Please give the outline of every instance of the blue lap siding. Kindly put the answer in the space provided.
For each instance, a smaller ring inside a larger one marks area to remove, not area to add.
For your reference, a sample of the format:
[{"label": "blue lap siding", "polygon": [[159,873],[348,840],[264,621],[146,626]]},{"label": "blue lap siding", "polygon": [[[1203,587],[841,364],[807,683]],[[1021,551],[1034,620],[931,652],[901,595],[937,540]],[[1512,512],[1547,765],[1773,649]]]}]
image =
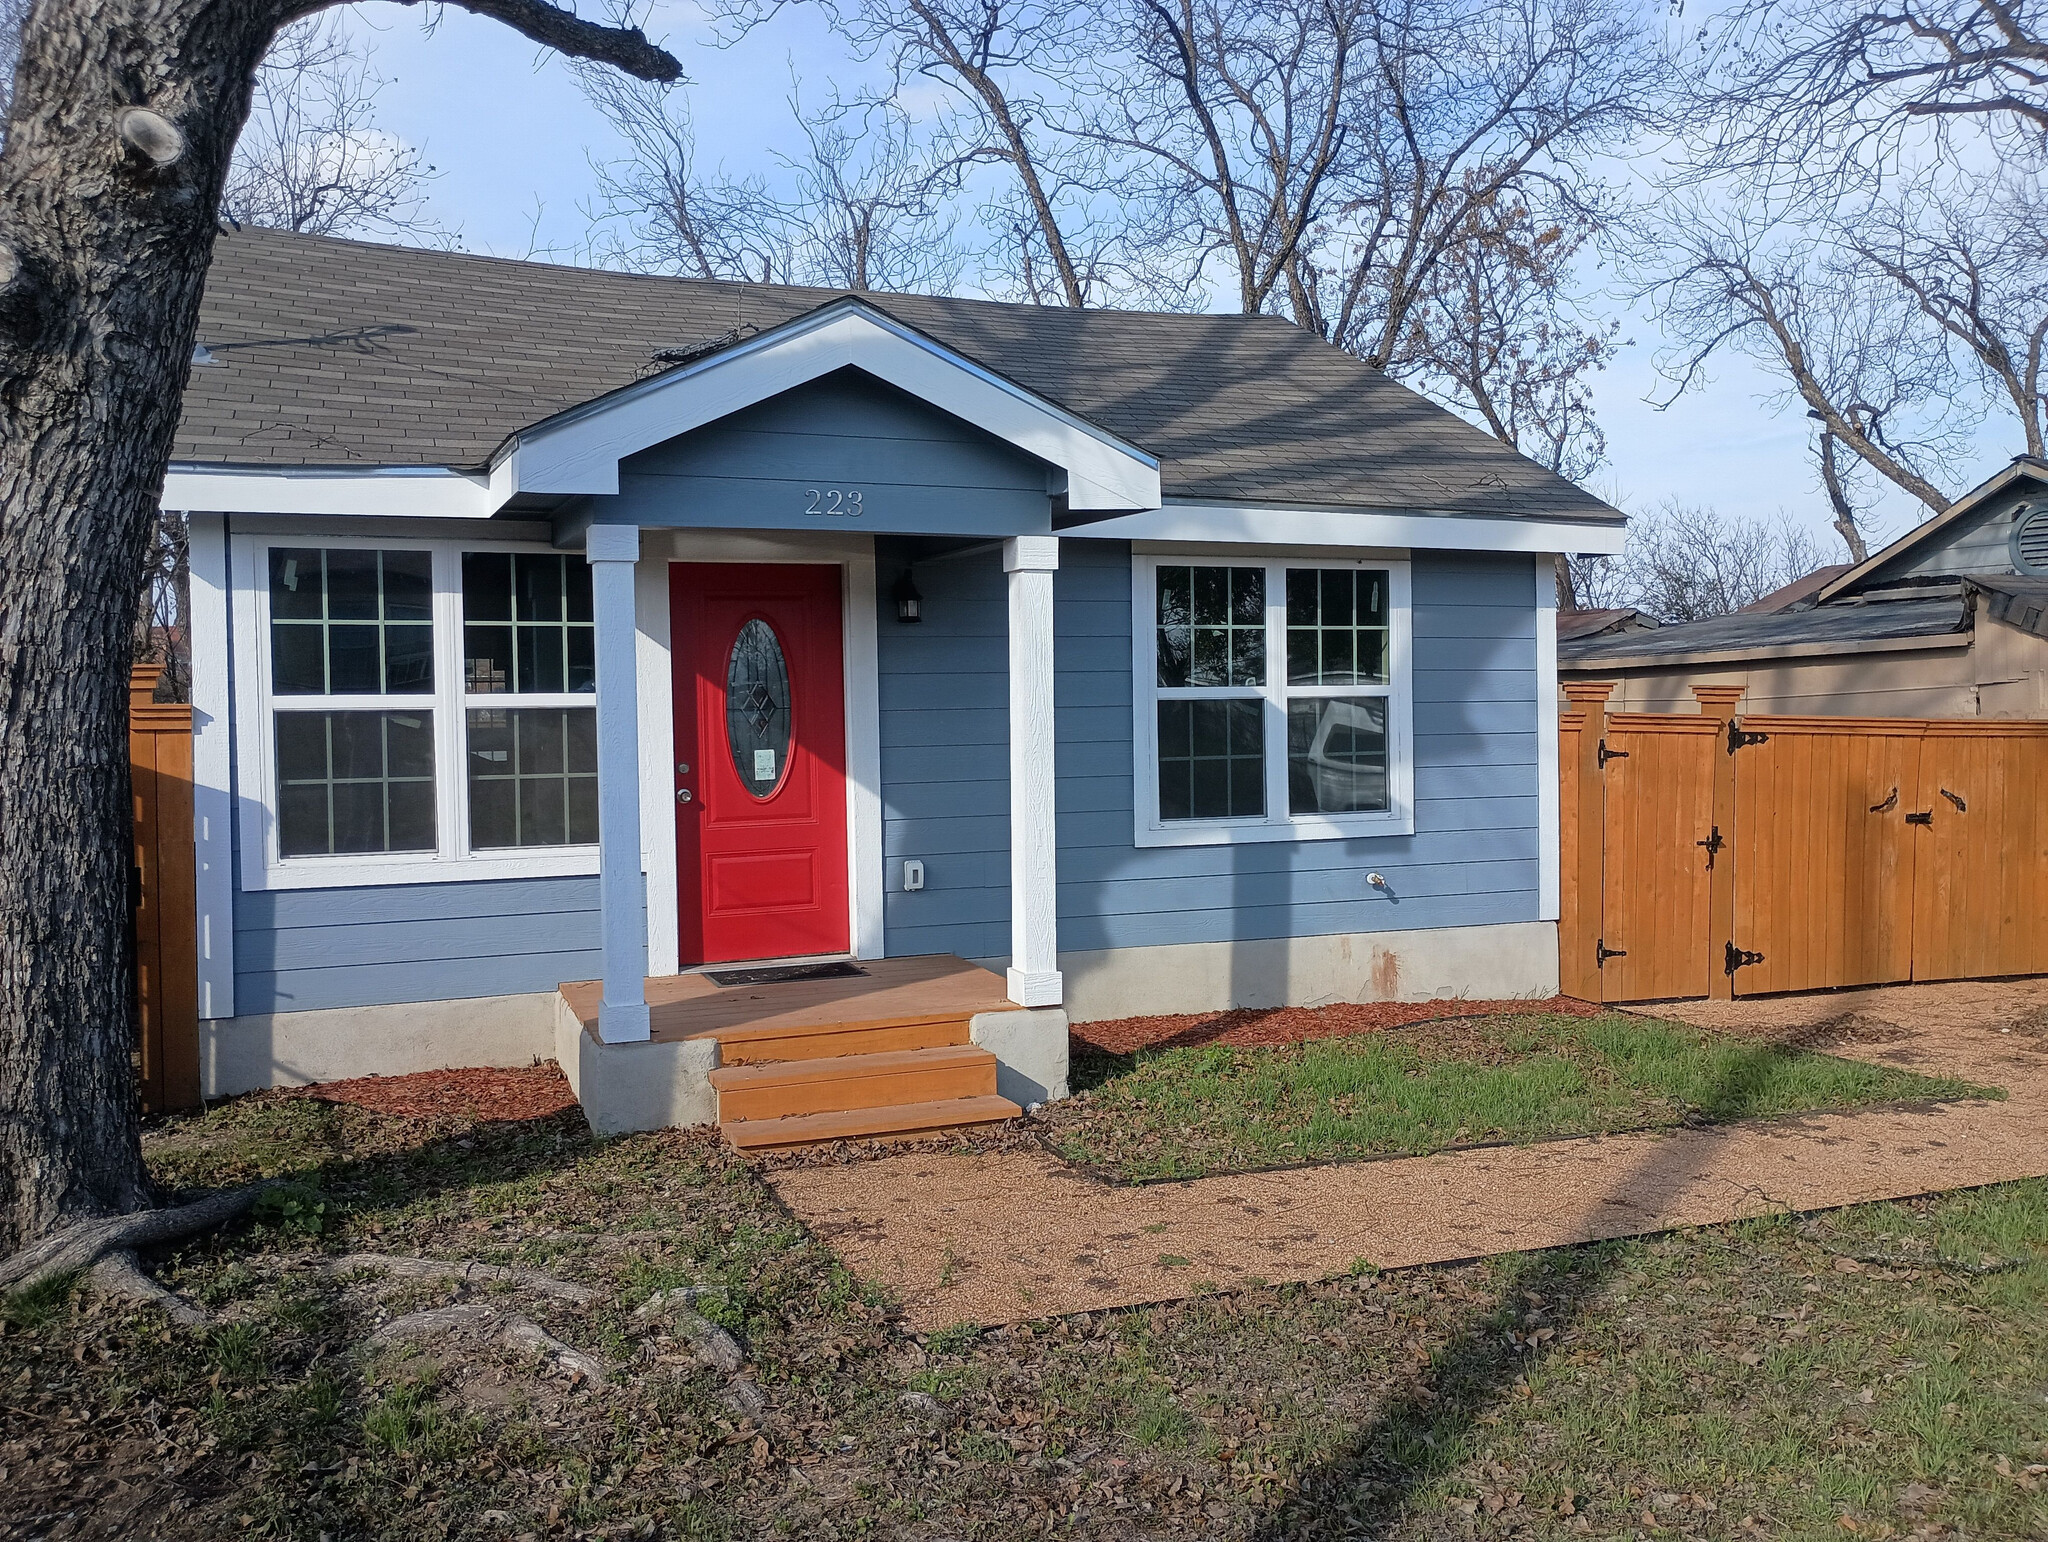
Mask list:
[{"label": "blue lap siding", "polygon": [[[1055,589],[1060,944],[1067,951],[1535,920],[1539,910],[1534,567],[1530,558],[1423,554],[1413,562],[1416,834],[1402,837],[1138,849],[1133,842],[1130,560],[1127,544],[1066,539]],[[891,955],[945,951],[989,959],[1008,955],[1007,735],[1004,576],[994,555],[919,565],[926,622],[901,627],[885,602],[880,650],[887,947]],[[901,862],[913,856],[927,864],[926,890],[902,892]],[[882,545],[883,595],[906,554]],[[1379,895],[1364,882],[1368,870],[1384,874],[1395,899]]]}]

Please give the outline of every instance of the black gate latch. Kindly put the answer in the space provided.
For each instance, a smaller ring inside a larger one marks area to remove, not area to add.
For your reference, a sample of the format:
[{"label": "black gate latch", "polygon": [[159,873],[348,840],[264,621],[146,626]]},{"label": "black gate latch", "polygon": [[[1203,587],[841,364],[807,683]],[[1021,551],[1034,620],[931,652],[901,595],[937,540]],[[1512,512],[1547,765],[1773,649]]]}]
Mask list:
[{"label": "black gate latch", "polygon": [[1933,810],[1924,810],[1904,815],[1904,823],[1911,825],[1932,826]]},{"label": "black gate latch", "polygon": [[1604,939],[1598,939],[1596,943],[1596,967],[1604,969],[1605,962],[1610,958],[1623,957],[1627,956],[1626,950],[1615,950],[1607,948],[1604,943]]},{"label": "black gate latch", "polygon": [[1726,944],[1724,973],[1732,977],[1739,968],[1763,962],[1765,957],[1761,952],[1741,949],[1737,947],[1731,941]]},{"label": "black gate latch", "polygon": [[1602,738],[1599,742],[1597,754],[1598,765],[1602,771],[1609,760],[1622,758],[1629,758],[1632,752],[1616,751],[1609,749],[1606,739]]},{"label": "black gate latch", "polygon": [[1712,827],[1709,837],[1694,843],[1707,851],[1707,870],[1712,870],[1718,853],[1725,843],[1717,825]]},{"label": "black gate latch", "polygon": [[1751,732],[1741,729],[1735,719],[1730,719],[1727,738],[1727,752],[1732,755],[1741,748],[1762,744],[1768,741],[1769,735],[1764,732]]}]

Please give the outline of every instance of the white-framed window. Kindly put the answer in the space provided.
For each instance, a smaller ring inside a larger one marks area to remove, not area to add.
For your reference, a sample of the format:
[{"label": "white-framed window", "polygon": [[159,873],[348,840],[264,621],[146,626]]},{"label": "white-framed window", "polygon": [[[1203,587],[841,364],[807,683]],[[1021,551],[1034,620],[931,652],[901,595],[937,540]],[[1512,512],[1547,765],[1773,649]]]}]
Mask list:
[{"label": "white-framed window", "polygon": [[1409,565],[1403,559],[1332,552],[1282,552],[1206,547],[1134,552],[1132,572],[1136,844],[1158,846],[1337,838],[1413,832]]},{"label": "white-framed window", "polygon": [[237,536],[233,551],[243,887],[269,889],[572,874],[597,871],[594,629],[589,568],[580,554],[500,541],[292,534]]}]

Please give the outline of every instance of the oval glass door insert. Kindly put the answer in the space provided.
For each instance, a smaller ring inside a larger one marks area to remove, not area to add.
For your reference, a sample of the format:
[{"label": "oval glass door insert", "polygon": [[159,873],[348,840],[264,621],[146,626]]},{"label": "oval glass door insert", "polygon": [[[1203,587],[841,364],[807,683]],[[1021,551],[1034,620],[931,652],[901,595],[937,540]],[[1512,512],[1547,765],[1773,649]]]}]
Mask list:
[{"label": "oval glass door insert", "polygon": [[764,799],[775,793],[785,775],[791,740],[791,688],[784,652],[774,630],[762,619],[746,621],[735,640],[728,666],[726,714],[730,747],[739,781],[752,796]]}]

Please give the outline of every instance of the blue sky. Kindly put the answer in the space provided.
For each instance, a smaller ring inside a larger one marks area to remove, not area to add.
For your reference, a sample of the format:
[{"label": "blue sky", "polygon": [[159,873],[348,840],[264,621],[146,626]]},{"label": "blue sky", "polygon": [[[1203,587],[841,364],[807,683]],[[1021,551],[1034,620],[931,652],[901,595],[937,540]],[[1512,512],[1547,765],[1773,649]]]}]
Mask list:
[{"label": "blue sky", "polygon": [[[503,26],[446,6],[427,30],[417,10],[369,3],[349,12],[350,24],[374,43],[374,68],[389,82],[377,104],[380,128],[424,149],[438,174],[429,191],[430,210],[469,250],[511,256],[557,251],[573,261],[588,236],[593,160],[616,154],[613,131],[585,102],[565,66]],[[1611,459],[1593,479],[1594,490],[1637,510],[1671,499],[1716,506],[1723,514],[1771,518],[1782,512],[1813,531],[1832,561],[1842,554],[1811,464],[1807,424],[1801,411],[1766,405],[1774,386],[1759,370],[1733,355],[1717,361],[1709,385],[1661,412],[1645,400],[1660,384],[1653,362],[1660,340],[1654,319],[1613,304],[1632,343],[1598,381],[1595,396]],[[787,104],[794,72],[810,101],[875,77],[825,25],[814,6],[791,7],[735,46],[715,48],[703,13],[690,4],[660,4],[648,29],[683,60],[701,163],[736,171],[773,170],[772,149],[790,144],[795,132]],[[1895,536],[1920,518],[1918,503],[1895,496],[1870,521],[1873,537]],[[1987,435],[1967,483],[1989,476],[2012,452]]]}]

